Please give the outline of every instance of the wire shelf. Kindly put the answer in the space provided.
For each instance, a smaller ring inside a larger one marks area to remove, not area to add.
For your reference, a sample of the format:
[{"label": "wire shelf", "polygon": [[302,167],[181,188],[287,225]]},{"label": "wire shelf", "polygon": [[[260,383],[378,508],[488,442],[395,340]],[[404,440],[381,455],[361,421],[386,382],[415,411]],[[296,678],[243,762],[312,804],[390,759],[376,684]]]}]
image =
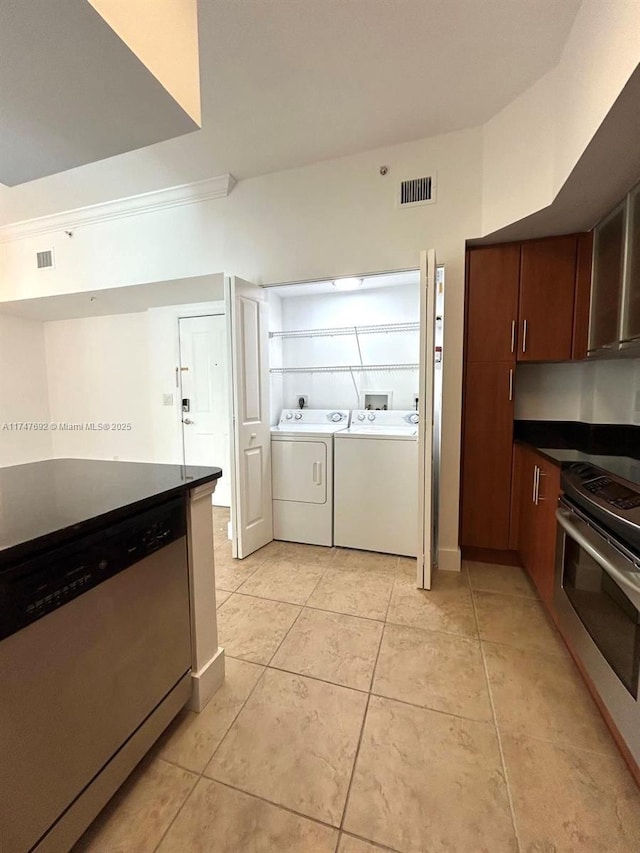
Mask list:
[{"label": "wire shelf", "polygon": [[405,323],[399,323],[357,326],[326,328],[302,330],[269,332],[270,338],[301,338],[324,337],[343,336],[363,334],[389,333],[415,331],[419,330],[420,326],[418,322],[409,322]]},{"label": "wire shelf", "polygon": [[296,373],[300,374],[321,373],[348,373],[378,371],[392,371],[415,370],[419,370],[419,364],[415,363],[403,363],[401,364],[352,365],[330,366],[302,367],[294,367],[274,368],[270,369],[270,374],[279,374]]}]

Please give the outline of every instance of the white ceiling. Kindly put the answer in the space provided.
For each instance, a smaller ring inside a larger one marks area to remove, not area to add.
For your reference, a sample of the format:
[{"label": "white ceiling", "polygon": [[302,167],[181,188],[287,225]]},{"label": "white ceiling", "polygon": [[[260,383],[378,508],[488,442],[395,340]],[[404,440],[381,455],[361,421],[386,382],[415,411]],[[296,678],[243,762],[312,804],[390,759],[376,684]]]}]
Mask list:
[{"label": "white ceiling", "polygon": [[[273,292],[282,298],[294,298],[311,295],[343,292],[334,287],[332,280],[308,282],[269,286],[268,291]],[[356,289],[359,291],[412,284],[418,286],[420,279],[419,270],[410,270],[401,272],[380,274],[362,277],[362,285]]]},{"label": "white ceiling", "polygon": [[484,122],[556,64],[581,0],[267,0],[200,0],[200,42],[203,130],[53,177],[12,189],[26,201],[46,198],[37,213],[55,211],[56,189],[70,190],[78,206],[230,172],[240,179],[386,145],[452,131]]},{"label": "white ceiling", "polygon": [[2,112],[0,139],[0,180],[13,185],[135,149],[192,131],[198,126],[88,2],[46,0],[5,0],[0,6],[0,108]]},{"label": "white ceiling", "polygon": [[152,308],[219,301],[224,298],[223,274],[214,274],[128,286],[3,302],[0,306],[1,314],[42,322],[142,312]]}]

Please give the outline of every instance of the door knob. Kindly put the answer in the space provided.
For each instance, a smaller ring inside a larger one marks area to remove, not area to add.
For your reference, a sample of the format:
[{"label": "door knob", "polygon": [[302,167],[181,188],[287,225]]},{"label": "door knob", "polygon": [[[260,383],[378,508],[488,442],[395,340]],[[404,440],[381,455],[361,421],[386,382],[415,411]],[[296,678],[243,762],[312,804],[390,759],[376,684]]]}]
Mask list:
[{"label": "door knob", "polygon": [[184,418],[183,421],[184,424],[189,425],[193,424],[195,422],[189,418]]}]

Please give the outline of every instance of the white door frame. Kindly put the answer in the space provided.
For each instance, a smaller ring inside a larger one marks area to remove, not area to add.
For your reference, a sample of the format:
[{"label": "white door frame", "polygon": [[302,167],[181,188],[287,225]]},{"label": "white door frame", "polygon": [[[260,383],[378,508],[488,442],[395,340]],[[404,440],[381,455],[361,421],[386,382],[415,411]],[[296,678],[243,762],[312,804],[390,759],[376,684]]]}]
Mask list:
[{"label": "white door frame", "polygon": [[[369,272],[359,277],[366,277],[394,273],[419,271],[424,282],[428,272],[433,278],[433,285],[429,295],[433,294],[433,299],[421,300],[424,316],[420,315],[420,375],[426,380],[429,373],[431,377],[431,395],[426,395],[427,387],[419,389],[420,422],[425,425],[419,432],[419,458],[423,460],[419,477],[419,500],[418,551],[416,581],[418,588],[431,589],[431,569],[433,564],[437,564],[437,556],[432,553],[432,531],[431,527],[432,511],[432,476],[426,476],[426,461],[432,457],[433,439],[433,362],[434,356],[435,286],[437,264],[434,250],[420,252],[420,262],[418,267]],[[326,276],[310,279],[275,283],[262,286],[267,292],[271,287],[294,286],[338,278],[341,276]],[[431,432],[428,450],[426,446],[427,435],[426,424],[427,418],[431,426]],[[431,370],[427,371],[427,354],[431,360]],[[428,268],[429,255],[432,259],[432,269]],[[425,555],[429,562],[428,569],[425,565]],[[232,443],[232,458],[236,457]],[[232,490],[236,485],[232,482]]]},{"label": "white door frame", "polygon": [[[176,318],[176,329],[178,364],[176,376],[176,386],[179,397],[176,408],[179,421],[182,455],[182,463],[187,466],[186,454],[184,413],[182,409],[182,401],[185,396],[183,385],[183,357],[181,337],[181,321],[195,319],[203,317],[221,317],[226,320],[225,304],[222,300],[213,301],[211,311],[205,307],[181,312]],[[218,460],[213,454],[211,464],[223,467],[223,477],[227,480],[230,476],[229,468],[232,464],[232,456],[230,448],[228,460],[222,458]],[[231,411],[231,390],[228,379],[228,363],[227,366],[227,383],[226,402],[229,415]],[[216,497],[222,497],[220,485],[216,491]],[[231,501],[231,484],[229,480],[229,501]],[[228,344],[225,348],[225,355],[228,362]],[[228,328],[225,326],[225,334],[228,334]],[[217,502],[212,497],[212,503]],[[220,505],[226,507],[226,503]]]},{"label": "white door frame", "polygon": [[[179,396],[176,408],[180,433],[180,444],[182,448],[182,465],[186,464],[184,452],[184,425],[182,421],[182,401],[183,397],[182,390],[182,352],[180,348],[180,320],[187,320],[192,317],[215,317],[226,314],[224,302],[222,299],[216,299],[211,302],[210,306],[206,303],[190,310],[181,311],[179,305],[174,324],[174,338],[177,358],[175,386]],[[231,388],[227,388],[227,395],[229,399],[229,410],[231,410]]]}]

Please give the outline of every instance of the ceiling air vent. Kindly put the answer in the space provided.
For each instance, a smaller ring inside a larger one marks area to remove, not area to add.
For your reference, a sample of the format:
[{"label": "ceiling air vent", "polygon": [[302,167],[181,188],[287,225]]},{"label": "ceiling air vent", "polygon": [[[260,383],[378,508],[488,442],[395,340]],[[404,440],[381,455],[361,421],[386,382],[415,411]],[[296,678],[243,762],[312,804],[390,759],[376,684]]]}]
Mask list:
[{"label": "ceiling air vent", "polygon": [[433,176],[427,176],[425,177],[415,178],[401,181],[399,186],[398,201],[398,205],[402,208],[430,204],[435,202],[435,180]]},{"label": "ceiling air vent", "polygon": [[37,252],[37,268],[39,269],[52,268],[54,265],[53,250],[47,250],[45,251]]}]

